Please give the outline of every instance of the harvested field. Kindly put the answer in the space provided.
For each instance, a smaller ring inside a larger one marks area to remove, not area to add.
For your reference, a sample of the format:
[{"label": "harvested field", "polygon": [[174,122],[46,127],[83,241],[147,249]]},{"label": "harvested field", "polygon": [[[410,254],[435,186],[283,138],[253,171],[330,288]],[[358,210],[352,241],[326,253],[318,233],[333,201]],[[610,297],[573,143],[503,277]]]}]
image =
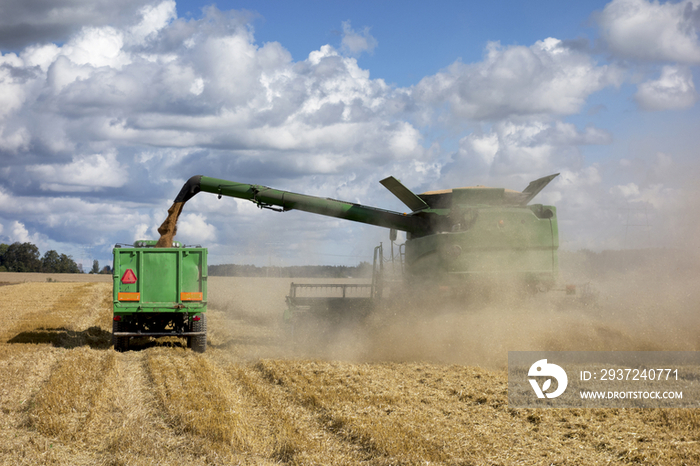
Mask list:
[{"label": "harvested field", "polygon": [[695,278],[654,283],[658,293],[649,292],[649,284],[640,278],[600,289],[600,305],[582,308],[557,298],[485,304],[471,311],[432,315],[380,316],[365,327],[336,330],[325,338],[292,345],[280,318],[289,279],[210,278],[209,349],[200,355],[183,348],[184,340],[144,341],[137,350],[118,354],[111,349],[111,282],[49,282],[39,273],[32,282],[2,275],[0,281],[17,283],[1,287],[0,312],[0,463],[10,465],[290,464],[458,464],[463,465],[700,464],[700,409],[509,409],[504,359],[509,349],[647,349],[700,350],[697,309],[700,293]]}]

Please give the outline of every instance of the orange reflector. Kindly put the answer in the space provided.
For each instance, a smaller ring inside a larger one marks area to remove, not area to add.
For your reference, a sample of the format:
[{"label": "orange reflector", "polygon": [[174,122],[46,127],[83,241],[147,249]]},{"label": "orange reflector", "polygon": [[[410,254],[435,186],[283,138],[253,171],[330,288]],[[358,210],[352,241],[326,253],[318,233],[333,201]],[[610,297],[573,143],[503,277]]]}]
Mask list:
[{"label": "orange reflector", "polygon": [[118,295],[118,300],[121,301],[140,301],[140,293],[138,292],[119,292]]},{"label": "orange reflector", "polygon": [[201,292],[181,292],[180,297],[181,301],[202,301],[203,299],[203,293]]}]

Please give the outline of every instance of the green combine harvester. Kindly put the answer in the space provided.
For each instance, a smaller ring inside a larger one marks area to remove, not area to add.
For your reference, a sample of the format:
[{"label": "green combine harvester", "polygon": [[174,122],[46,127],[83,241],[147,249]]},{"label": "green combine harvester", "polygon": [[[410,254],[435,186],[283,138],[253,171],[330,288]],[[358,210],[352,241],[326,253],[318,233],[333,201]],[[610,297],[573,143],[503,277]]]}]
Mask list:
[{"label": "green combine harvester", "polygon": [[[184,203],[201,191],[219,195],[250,200],[259,207],[280,212],[297,210],[384,227],[391,230],[392,251],[397,230],[406,232],[406,242],[399,247],[398,259],[402,277],[400,291],[392,293],[391,301],[407,300],[434,302],[435,297],[453,300],[468,299],[470,294],[485,287],[522,285],[525,289],[543,291],[553,288],[558,275],[558,227],[555,207],[529,203],[558,173],[532,181],[522,192],[499,188],[475,187],[459,188],[415,194],[392,176],[379,181],[409,208],[403,213],[327,198],[304,195],[257,185],[235,182],[198,175],[189,179],[174,201]],[[383,304],[385,284],[382,245],[375,249],[373,284],[363,285],[341,284],[292,284],[288,298],[288,316],[302,310],[324,310],[328,311],[369,310]],[[326,287],[332,296],[304,296],[304,291]]]}]

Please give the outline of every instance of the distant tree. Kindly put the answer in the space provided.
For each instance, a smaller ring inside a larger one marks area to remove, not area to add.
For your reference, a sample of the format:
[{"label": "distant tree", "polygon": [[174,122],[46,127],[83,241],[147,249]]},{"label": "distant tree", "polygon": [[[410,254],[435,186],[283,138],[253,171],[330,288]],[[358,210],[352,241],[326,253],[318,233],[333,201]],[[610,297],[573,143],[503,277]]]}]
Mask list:
[{"label": "distant tree", "polygon": [[54,250],[48,250],[44,255],[42,259],[42,272],[47,273],[55,273],[59,271],[60,255]]},{"label": "distant tree", "polygon": [[105,265],[100,272],[100,274],[111,274],[112,272],[111,268],[109,265]]},{"label": "distant tree", "polygon": [[9,246],[9,245],[2,243],[0,245],[0,266],[4,267],[4,256]]},{"label": "distant tree", "polygon": [[54,250],[48,250],[41,259],[38,247],[30,243],[21,243],[17,242],[10,245],[4,244],[0,244],[0,271],[19,272],[69,273],[82,273],[81,269],[70,256],[63,254],[59,254]]},{"label": "distant tree", "polygon": [[99,267],[99,261],[95,259],[93,262],[93,264],[92,268],[90,272],[92,274],[98,274],[100,270]]},{"label": "distant tree", "polygon": [[9,246],[9,245],[2,243],[0,245],[0,272],[4,272],[8,271],[4,264],[4,256]]},{"label": "distant tree", "polygon": [[82,271],[75,262],[72,257],[65,254],[61,254],[60,257],[57,272],[62,273],[82,273]]},{"label": "distant tree", "polygon": [[23,243],[16,242],[8,246],[3,256],[3,264],[10,272],[37,272],[41,271],[41,263],[39,250],[35,245],[27,242]]}]

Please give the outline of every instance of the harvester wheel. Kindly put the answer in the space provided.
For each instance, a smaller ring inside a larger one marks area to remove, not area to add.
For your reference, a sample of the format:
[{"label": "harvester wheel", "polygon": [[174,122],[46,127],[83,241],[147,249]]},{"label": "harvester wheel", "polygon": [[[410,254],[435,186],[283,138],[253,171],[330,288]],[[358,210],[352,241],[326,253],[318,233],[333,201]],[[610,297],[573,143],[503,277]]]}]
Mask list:
[{"label": "harvester wheel", "polygon": [[114,336],[114,332],[120,332],[127,331],[128,327],[125,322],[117,321],[113,321],[113,340],[114,350],[119,352],[123,352],[128,350],[129,344],[129,337],[120,337]]},{"label": "harvester wheel", "polygon": [[204,353],[206,350],[206,330],[207,332],[206,315],[204,314],[200,314],[201,319],[197,321],[192,320],[190,324],[190,331],[195,332],[205,332],[205,335],[200,335],[188,337],[188,347],[194,351],[200,353]]}]

